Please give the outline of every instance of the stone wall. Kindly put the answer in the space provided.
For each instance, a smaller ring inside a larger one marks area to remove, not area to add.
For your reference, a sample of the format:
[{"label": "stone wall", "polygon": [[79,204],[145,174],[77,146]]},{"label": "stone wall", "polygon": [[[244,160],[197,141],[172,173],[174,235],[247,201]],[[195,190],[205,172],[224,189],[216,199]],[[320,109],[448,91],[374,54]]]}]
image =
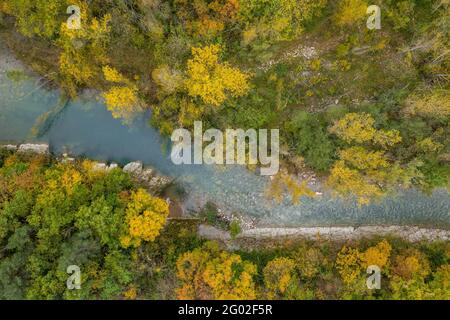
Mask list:
[{"label": "stone wall", "polygon": [[[446,241],[450,241],[450,230],[432,229],[422,228],[411,226],[362,226],[358,227],[310,227],[288,228],[255,228],[242,231],[236,238],[250,238],[258,240],[280,238],[301,238],[311,240],[324,239],[337,241],[356,240],[364,238],[371,238],[379,236],[395,236],[411,242],[426,241],[434,241],[439,240]],[[198,231],[200,236],[210,240],[216,240],[227,241],[232,239],[229,233],[211,226],[205,225],[200,225]]]}]

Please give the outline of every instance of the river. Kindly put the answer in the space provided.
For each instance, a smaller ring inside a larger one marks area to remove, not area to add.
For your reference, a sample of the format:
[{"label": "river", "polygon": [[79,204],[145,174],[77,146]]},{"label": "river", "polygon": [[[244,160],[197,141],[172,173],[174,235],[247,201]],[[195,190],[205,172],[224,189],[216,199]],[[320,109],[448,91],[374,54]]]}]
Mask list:
[{"label": "river", "polygon": [[46,125],[39,138],[33,137],[32,129],[40,117],[62,102],[59,90],[45,89],[41,82],[32,76],[11,76],[11,70],[16,70],[17,66],[13,63],[4,64],[0,70],[0,143],[31,141],[50,143],[53,152],[58,153],[66,152],[74,156],[81,156],[104,161],[113,161],[123,164],[129,161],[140,160],[166,175],[177,177],[179,182],[188,190],[190,195],[187,206],[195,207],[197,201],[207,199],[215,202],[228,211],[241,213],[246,219],[253,220],[259,226],[287,226],[394,225],[415,225],[450,229],[450,197],[446,190],[437,190],[430,196],[415,190],[409,190],[367,206],[359,207],[355,202],[336,199],[327,194],[311,199],[306,197],[297,205],[293,205],[289,199],[280,204],[266,199],[264,192],[269,178],[262,177],[239,166],[220,167],[204,165],[173,165],[170,159],[170,145],[168,139],[161,137],[156,130],[148,126],[149,113],[140,115],[129,125],[112,117],[96,94],[89,91],[76,101],[69,101],[61,113]]}]

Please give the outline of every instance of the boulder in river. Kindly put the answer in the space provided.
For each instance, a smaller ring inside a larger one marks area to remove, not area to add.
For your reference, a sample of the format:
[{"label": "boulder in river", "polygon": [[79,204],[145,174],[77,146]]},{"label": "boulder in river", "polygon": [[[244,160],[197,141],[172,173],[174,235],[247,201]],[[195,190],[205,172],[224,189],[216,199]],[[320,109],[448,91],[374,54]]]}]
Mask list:
[{"label": "boulder in river", "polygon": [[144,168],[139,176],[139,180],[144,183],[147,184],[149,184],[153,176],[154,170],[151,168]]},{"label": "boulder in river", "polygon": [[138,176],[142,173],[143,169],[143,163],[140,161],[137,161],[129,163],[123,167],[123,171],[126,172],[127,172],[133,175]]},{"label": "boulder in river", "polygon": [[146,184],[151,191],[159,191],[164,189],[173,181],[171,178],[164,176],[154,176],[147,182],[146,183]]}]

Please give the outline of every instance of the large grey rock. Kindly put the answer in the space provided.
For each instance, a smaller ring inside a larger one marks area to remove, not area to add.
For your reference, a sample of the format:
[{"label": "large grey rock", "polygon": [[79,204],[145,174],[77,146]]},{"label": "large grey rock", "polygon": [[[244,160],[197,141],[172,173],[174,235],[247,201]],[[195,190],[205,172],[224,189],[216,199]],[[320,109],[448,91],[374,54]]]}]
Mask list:
[{"label": "large grey rock", "polygon": [[110,171],[114,169],[118,168],[118,164],[114,163],[112,163],[108,166],[107,170]]},{"label": "large grey rock", "polygon": [[140,181],[144,183],[145,184],[149,184],[151,180],[153,177],[154,170],[150,168],[144,168],[139,176]]},{"label": "large grey rock", "polygon": [[12,151],[16,151],[18,149],[17,145],[14,145],[9,144],[5,145],[1,145],[0,148],[4,148],[4,149]]},{"label": "large grey rock", "polygon": [[172,179],[168,177],[162,176],[154,176],[147,182],[147,186],[148,186],[150,190],[155,190],[155,191],[164,189],[167,186],[172,182]]},{"label": "large grey rock", "polygon": [[106,171],[108,167],[105,162],[104,163],[97,162],[93,164],[92,170],[97,171]]},{"label": "large grey rock", "polygon": [[127,172],[133,175],[138,176],[142,173],[143,169],[143,163],[140,161],[136,161],[134,162],[128,163],[128,164],[124,166],[123,171],[126,172]]},{"label": "large grey rock", "polygon": [[27,152],[39,154],[49,154],[49,145],[47,144],[22,144],[21,146],[20,144],[18,151],[21,152]]}]

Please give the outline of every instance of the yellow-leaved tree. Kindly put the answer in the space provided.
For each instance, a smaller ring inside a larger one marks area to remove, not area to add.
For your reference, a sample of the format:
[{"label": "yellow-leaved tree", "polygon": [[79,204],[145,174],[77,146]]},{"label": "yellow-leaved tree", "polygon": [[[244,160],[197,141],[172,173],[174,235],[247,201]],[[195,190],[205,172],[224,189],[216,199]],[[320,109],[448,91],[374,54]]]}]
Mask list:
[{"label": "yellow-leaved tree", "polygon": [[142,241],[154,241],[164,226],[169,213],[169,206],[165,200],[151,196],[148,192],[143,189],[138,189],[137,191],[132,193],[131,198],[126,210],[126,217],[128,228],[128,234],[123,236],[120,240],[123,247],[127,248],[131,246],[138,247]]},{"label": "yellow-leaved tree", "polygon": [[[60,16],[66,11],[69,1],[65,0],[19,0],[2,0],[0,3],[0,11],[15,16],[18,29],[21,33],[28,37],[37,36],[44,37],[51,40],[58,32],[61,21]],[[74,0],[71,4],[77,4]]]},{"label": "yellow-leaved tree", "polygon": [[177,295],[179,299],[235,299],[239,300],[246,299],[256,299],[255,285],[253,279],[257,271],[256,267],[253,263],[243,260],[239,255],[220,250],[217,242],[207,242],[201,248],[197,248],[180,256],[177,262],[177,276],[181,283],[181,287],[177,289]]},{"label": "yellow-leaved tree", "polygon": [[304,25],[321,14],[322,10],[327,5],[327,0],[292,0],[264,1],[249,0],[245,1],[241,1],[239,13],[240,22],[244,25],[243,35],[243,44],[247,45],[256,39],[267,44],[271,42],[283,40],[289,40],[299,35],[304,29]]},{"label": "yellow-leaved tree", "polygon": [[335,13],[334,20],[337,26],[349,26],[354,24],[364,19],[368,5],[368,3],[364,0],[340,0],[338,4],[337,12]]},{"label": "yellow-leaved tree", "polygon": [[399,162],[392,161],[388,153],[390,149],[402,141],[400,134],[397,130],[385,130],[375,128],[375,121],[370,114],[362,113],[348,113],[341,119],[336,121],[329,129],[330,133],[334,134],[350,146],[339,151],[339,158],[331,169],[327,184],[336,194],[346,197],[355,196],[359,204],[367,204],[373,199],[378,198],[397,188],[400,183],[405,187],[409,187],[413,177],[419,177],[417,169],[419,163],[413,162],[402,166]]},{"label": "yellow-leaved tree", "polygon": [[344,283],[347,285],[353,284],[358,278],[362,271],[361,264],[361,254],[358,249],[350,248],[352,247],[343,246],[337,256],[335,264],[338,271]]},{"label": "yellow-leaved tree", "polygon": [[268,262],[263,271],[265,287],[267,291],[267,297],[270,299],[277,299],[285,297],[291,299],[298,289],[298,278],[295,271],[295,261],[292,259],[284,257],[280,257],[272,260]]},{"label": "yellow-leaved tree", "polygon": [[372,143],[380,146],[386,149],[402,141],[400,134],[397,130],[379,130],[374,127],[375,121],[372,116],[366,113],[348,113],[341,119],[335,122],[329,131],[348,143]]},{"label": "yellow-leaved tree", "polygon": [[436,89],[434,90],[422,93],[416,93],[411,95],[406,101],[406,105],[404,109],[405,113],[412,115],[418,115],[423,116],[428,118],[443,119],[450,117],[450,89]]},{"label": "yellow-leaved tree", "polygon": [[100,66],[107,63],[108,59],[106,51],[109,42],[110,28],[109,23],[111,19],[111,15],[107,14],[100,19],[95,18],[89,19],[88,5],[84,2],[79,2],[81,19],[81,28],[77,29],[69,28],[66,22],[62,23],[60,30],[60,36],[57,41],[58,46],[62,49],[59,60],[59,67],[62,79],[62,86],[73,96],[75,97],[77,88],[81,86],[96,86],[91,82],[101,75],[101,70]]},{"label": "yellow-leaved tree", "polygon": [[368,248],[361,256],[362,266],[366,268],[372,265],[378,266],[381,270],[388,265],[391,252],[392,248],[388,241],[384,239],[376,245]]},{"label": "yellow-leaved tree", "polygon": [[143,111],[137,94],[138,92],[137,87],[117,70],[109,66],[104,66],[102,69],[105,80],[114,84],[109,90],[103,93],[103,97],[105,101],[107,108],[112,114],[114,118],[130,119],[135,112]]},{"label": "yellow-leaved tree", "polygon": [[189,95],[193,97],[200,97],[204,103],[215,106],[219,106],[226,100],[228,95],[235,97],[239,97],[245,95],[249,89],[249,76],[238,69],[232,67],[228,64],[219,62],[220,47],[217,45],[212,45],[201,48],[192,47],[192,57],[187,64],[187,78],[185,81],[185,86]]},{"label": "yellow-leaved tree", "polygon": [[273,176],[265,192],[267,197],[275,200],[278,202],[282,202],[286,194],[290,195],[293,204],[298,204],[302,196],[304,196],[312,198],[316,195],[314,191],[309,188],[306,180],[299,181],[286,171],[287,170],[282,169],[277,175]]}]

